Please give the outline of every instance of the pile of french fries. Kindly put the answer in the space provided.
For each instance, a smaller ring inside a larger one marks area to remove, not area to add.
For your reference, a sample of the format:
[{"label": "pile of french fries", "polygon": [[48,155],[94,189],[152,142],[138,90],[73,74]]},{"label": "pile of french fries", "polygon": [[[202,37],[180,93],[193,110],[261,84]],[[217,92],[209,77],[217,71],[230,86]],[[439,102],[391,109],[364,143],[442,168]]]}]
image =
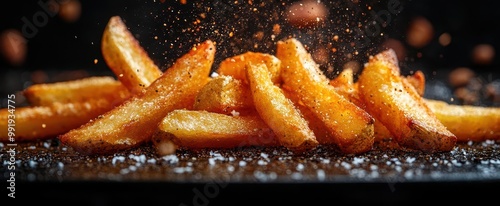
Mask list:
[{"label": "pile of french fries", "polygon": [[[120,17],[114,16],[109,20],[102,37],[102,53],[107,64],[117,77],[91,77],[72,81],[32,85],[23,91],[31,106],[15,109],[15,141],[37,141],[56,137],[62,143],[80,153],[88,155],[109,154],[137,147],[146,143],[152,143],[160,154],[172,154],[179,148],[195,150],[205,148],[235,148],[251,146],[281,146],[299,154],[313,149],[319,145],[333,145],[345,154],[359,154],[372,150],[376,142],[391,141],[401,148],[429,152],[444,152],[452,150],[458,142],[492,140],[500,140],[500,108],[462,105],[451,105],[441,101],[424,98],[425,76],[420,70],[409,76],[402,76],[394,50],[387,50],[370,57],[355,83],[352,70],[346,69],[333,79],[327,78],[319,68],[301,42],[293,38],[278,41],[275,54],[248,52],[224,59],[217,67],[215,72],[211,72],[216,52],[216,44],[209,40],[197,44],[188,52],[176,60],[174,64],[163,72],[154,63],[130,32]],[[8,110],[3,108],[0,112],[0,141],[8,142]]]}]

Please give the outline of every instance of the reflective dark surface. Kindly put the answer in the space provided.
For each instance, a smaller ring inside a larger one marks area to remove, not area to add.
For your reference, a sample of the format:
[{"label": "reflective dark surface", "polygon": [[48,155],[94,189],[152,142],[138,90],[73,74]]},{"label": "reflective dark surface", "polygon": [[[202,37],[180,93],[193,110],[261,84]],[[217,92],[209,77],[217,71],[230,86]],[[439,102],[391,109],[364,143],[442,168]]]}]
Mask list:
[{"label": "reflective dark surface", "polygon": [[[55,139],[33,143],[18,144],[16,179],[18,200],[40,199],[55,204],[100,205],[134,203],[160,203],[178,205],[259,204],[263,202],[278,204],[300,203],[309,205],[325,201],[330,204],[349,203],[384,203],[389,204],[442,202],[455,203],[471,199],[477,203],[491,200],[500,184],[500,143],[492,141],[459,144],[452,152],[433,154],[395,150],[375,149],[363,155],[342,155],[333,148],[323,147],[303,156],[294,156],[281,148],[246,148],[239,150],[206,150],[198,152],[180,151],[175,155],[159,157],[149,145],[109,156],[85,157],[62,145]],[[499,54],[489,65],[475,64],[470,57],[474,45],[485,43],[491,45],[498,50],[500,31],[499,15],[491,1],[454,2],[440,1],[399,1],[403,7],[400,13],[390,15],[391,22],[368,38],[361,38],[360,33],[345,31],[378,20],[371,12],[379,13],[387,10],[388,1],[348,1],[326,2],[330,9],[329,21],[315,28],[301,29],[288,25],[282,15],[292,0],[268,3],[240,1],[236,6],[233,1],[189,1],[185,4],[168,1],[81,1],[82,11],[79,21],[67,23],[56,16],[48,18],[46,24],[40,24],[32,38],[27,39],[28,52],[23,65],[11,65],[4,59],[0,59],[0,93],[3,99],[7,94],[18,94],[24,88],[34,83],[53,82],[95,75],[112,75],[101,56],[100,39],[108,18],[114,15],[120,15],[155,62],[163,69],[167,69],[172,62],[198,42],[210,38],[218,42],[217,61],[248,50],[273,52],[276,40],[293,35],[309,46],[311,53],[326,46],[330,58],[321,65],[331,78],[350,60],[362,64],[371,55],[379,51],[387,38],[399,40],[405,48],[405,58],[401,60],[401,68],[404,73],[423,69],[427,78],[426,97],[459,103],[448,82],[448,73],[458,67],[468,67],[475,71],[482,85],[499,81]],[[34,16],[44,11],[37,1],[15,1],[13,6],[2,6],[0,11],[0,31],[9,28],[22,29],[25,24],[24,17],[32,22]],[[434,25],[434,39],[423,48],[415,48],[405,43],[406,31],[411,19],[416,16],[426,16]],[[2,184],[6,187],[6,147],[5,143],[2,148]],[[499,102],[486,98],[481,89],[479,105],[499,106]],[[443,33],[449,33],[452,37],[450,45],[442,46],[438,40]],[[281,33],[272,36],[275,23],[281,25]],[[261,31],[265,34],[260,38],[255,35]],[[339,35],[339,41],[332,40],[335,35]]]}]

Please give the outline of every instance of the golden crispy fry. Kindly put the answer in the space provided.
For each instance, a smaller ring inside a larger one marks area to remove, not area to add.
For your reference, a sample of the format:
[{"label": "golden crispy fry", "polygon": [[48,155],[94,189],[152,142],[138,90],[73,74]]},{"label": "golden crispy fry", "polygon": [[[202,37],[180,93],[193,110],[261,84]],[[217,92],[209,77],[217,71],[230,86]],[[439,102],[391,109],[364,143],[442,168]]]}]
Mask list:
[{"label": "golden crispy fry", "polygon": [[455,146],[456,138],[437,118],[425,103],[422,97],[418,94],[416,90],[405,78],[401,77],[398,64],[397,59],[393,50],[386,50],[373,57],[369,60],[358,79],[360,96],[366,106],[366,110],[384,125],[385,125],[400,145],[411,149],[415,149],[429,152],[436,151],[450,151]]},{"label": "golden crispy fry", "polygon": [[[15,121],[14,126],[15,141],[34,141],[52,138],[76,128],[89,121],[110,110],[127,99],[121,97],[111,100],[103,98],[99,99],[92,99],[82,102],[62,103],[56,102],[48,106],[26,107],[15,109]],[[0,133],[0,142],[8,141],[8,121],[10,113],[9,113],[8,109],[0,109],[0,126],[2,133]]]},{"label": "golden crispy fry", "polygon": [[255,64],[260,63],[264,63],[267,67],[271,77],[272,82],[276,84],[280,83],[280,71],[281,69],[280,64],[280,60],[273,55],[264,53],[252,52],[245,52],[245,53],[224,59],[219,65],[217,72],[222,75],[228,75],[240,80],[247,81],[245,70],[245,66],[247,62],[251,62]]},{"label": "golden crispy fry", "polygon": [[210,148],[233,148],[249,146],[278,146],[278,143],[273,132],[265,122],[258,115],[234,116],[204,111],[182,110],[174,110],[168,114],[161,122],[158,129],[165,134],[157,135],[165,139],[169,139],[176,145],[181,148],[191,149]]},{"label": "golden crispy fry", "polygon": [[261,117],[275,133],[281,145],[284,146],[293,151],[302,152],[315,147],[319,144],[315,137],[314,132],[309,128],[308,123],[303,117],[301,113],[287,97],[283,94],[282,90],[271,81],[271,77],[265,64],[255,64],[248,62],[246,68],[248,81],[251,89],[255,107]]},{"label": "golden crispy fry", "polygon": [[127,28],[122,19],[118,16],[114,16],[110,18],[104,31],[101,42],[101,48],[104,60],[120,81],[133,93],[137,93],[141,91],[162,75],[162,71],[157,66]]},{"label": "golden crispy fry", "polygon": [[132,97],[119,106],[77,129],[72,130],[58,137],[63,144],[71,146],[78,152],[85,154],[101,154],[114,152],[135,147],[145,142],[150,141],[153,134],[157,129],[159,123],[167,114],[173,110],[183,108],[192,108],[196,94],[209,80],[209,74],[213,62],[215,51],[215,46],[212,41],[208,40],[195,47],[186,54],[178,59],[165,73],[142,92],[137,95]]},{"label": "golden crispy fry", "polygon": [[[354,77],[353,70],[348,68],[344,70],[335,78],[330,81],[330,85],[334,86],[336,91],[345,98],[362,108],[365,109],[364,102],[360,99],[359,92],[358,83],[353,81]],[[374,130],[375,142],[388,141],[392,140],[392,135],[384,125],[374,117],[375,120],[374,125]]]},{"label": "golden crispy fry", "polygon": [[364,106],[362,101],[360,100],[358,88],[358,83],[354,81],[354,73],[352,69],[351,68],[347,68],[342,71],[337,77],[330,80],[328,83],[334,87],[336,92],[363,109],[364,109]]},{"label": "golden crispy fry", "polygon": [[461,142],[470,141],[499,140],[500,138],[500,108],[492,107],[486,107],[467,105],[455,105],[449,104],[443,101],[437,100],[426,99],[425,102],[438,118],[441,123],[457,137],[457,141]]},{"label": "golden crispy fry", "polygon": [[322,144],[335,144],[334,139],[328,131],[328,130],[325,124],[317,117],[315,115],[309,108],[300,101],[299,96],[299,95],[283,86],[282,90],[285,96],[292,101],[295,106],[301,113],[308,123],[309,128],[314,132],[317,141]]},{"label": "golden crispy fry", "polygon": [[249,86],[242,81],[231,76],[221,75],[213,78],[203,87],[197,95],[194,105],[194,109],[199,110],[205,110],[211,112],[226,114],[239,113],[237,114],[245,115],[251,113],[255,114],[255,109]]},{"label": "golden crispy fry", "polygon": [[408,82],[417,90],[417,92],[420,96],[424,96],[425,88],[425,83],[426,81],[425,76],[423,72],[419,70],[418,70],[413,74],[405,77]]},{"label": "golden crispy fry", "polygon": [[373,118],[365,111],[337,93],[334,87],[329,85],[329,81],[300,42],[295,39],[291,39],[278,42],[277,53],[277,57],[281,60],[282,70],[283,87],[290,90],[299,95],[299,100],[305,105],[325,124],[333,139],[332,141],[324,142],[319,142],[325,144],[333,142],[345,153],[360,153],[365,152],[371,149],[374,143]]},{"label": "golden crispy fry", "polygon": [[39,84],[32,85],[24,90],[23,93],[27,100],[31,106],[48,106],[54,103],[69,103],[84,102],[93,99],[105,99],[111,102],[115,101],[120,101],[130,96],[130,92],[123,86],[121,82],[116,80],[112,77],[108,76],[94,76],[70,81],[62,82]]}]

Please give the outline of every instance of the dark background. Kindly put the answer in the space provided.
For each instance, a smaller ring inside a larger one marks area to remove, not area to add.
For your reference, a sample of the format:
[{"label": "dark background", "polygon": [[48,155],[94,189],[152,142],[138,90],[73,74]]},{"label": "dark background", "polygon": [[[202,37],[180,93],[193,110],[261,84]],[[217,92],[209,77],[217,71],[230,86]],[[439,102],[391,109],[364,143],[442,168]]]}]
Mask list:
[{"label": "dark background", "polygon": [[[2,95],[18,91],[33,83],[33,77],[29,72],[41,71],[48,76],[39,81],[48,82],[68,79],[97,74],[112,75],[101,55],[100,42],[103,30],[111,16],[118,15],[122,17],[130,30],[161,69],[167,69],[173,61],[188,50],[195,43],[209,38],[218,42],[218,52],[216,62],[235,54],[250,50],[269,52],[274,52],[274,43],[279,39],[294,35],[310,47],[311,51],[332,41],[332,35],[340,35],[340,42],[333,42],[333,47],[339,48],[323,66],[338,71],[342,70],[342,65],[351,60],[355,60],[361,64],[367,61],[368,56],[380,51],[380,46],[386,38],[398,39],[403,44],[407,57],[401,60],[402,71],[406,73],[417,70],[423,70],[429,80],[435,79],[446,80],[446,75],[452,68],[467,67],[476,71],[486,83],[498,79],[499,55],[488,65],[480,65],[472,62],[471,53],[474,46],[483,43],[492,45],[498,52],[500,31],[500,13],[492,0],[482,0],[453,2],[441,0],[407,1],[399,1],[403,7],[402,13],[391,16],[391,22],[381,30],[382,35],[370,38],[370,44],[349,48],[353,34],[345,34],[344,30],[358,24],[365,24],[373,19],[366,8],[370,6],[373,11],[387,10],[387,1],[348,1],[324,2],[330,8],[329,21],[319,27],[306,29],[295,28],[286,23],[282,15],[288,5],[295,1],[277,1],[264,4],[260,1],[254,1],[250,6],[246,0],[237,5],[224,1],[188,1],[186,5],[174,0],[159,1],[127,1],[109,0],[107,1],[81,1],[81,14],[78,20],[72,23],[64,21],[58,16],[50,17],[45,25],[41,26],[32,38],[27,39],[27,54],[24,62],[19,65],[11,65],[4,58],[0,58],[0,74],[3,78],[1,91]],[[46,3],[48,0],[38,1],[12,1],[9,6],[0,7],[0,32],[9,29],[21,30],[26,23],[21,20],[25,18],[32,22],[37,13],[44,11],[38,2]],[[405,41],[411,18],[422,15],[432,23],[434,30],[432,41],[423,48],[412,48]],[[452,40],[448,46],[439,45],[438,37],[445,32],[451,34]],[[280,24],[282,32],[272,41],[270,31],[275,23]],[[254,37],[255,31],[264,31],[265,35],[261,41],[256,41]],[[358,55],[348,58],[346,54],[358,51]],[[228,38],[229,31],[234,31],[234,37]],[[77,74],[64,72],[78,70]],[[258,8],[257,13],[251,8]],[[331,78],[337,73],[331,73]]]}]

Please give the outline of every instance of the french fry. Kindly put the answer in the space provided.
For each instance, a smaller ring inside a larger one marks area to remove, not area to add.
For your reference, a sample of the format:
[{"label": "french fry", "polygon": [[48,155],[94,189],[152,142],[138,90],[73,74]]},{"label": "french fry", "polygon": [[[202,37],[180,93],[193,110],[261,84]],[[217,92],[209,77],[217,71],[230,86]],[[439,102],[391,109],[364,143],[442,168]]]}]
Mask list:
[{"label": "french fry", "polygon": [[305,105],[300,101],[299,96],[299,95],[283,86],[282,90],[284,94],[287,98],[291,100],[294,105],[301,113],[308,123],[309,128],[312,130],[315,135],[317,141],[322,144],[335,144],[334,139],[328,131],[328,130],[325,124]]},{"label": "french fry", "polygon": [[70,81],[50,83],[38,84],[33,85],[23,90],[23,94],[31,106],[49,106],[54,103],[68,103],[85,102],[92,99],[105,99],[110,102],[116,101],[120,102],[130,96],[130,92],[124,87],[122,83],[109,76],[94,76]]},{"label": "french fry", "polygon": [[180,148],[190,149],[213,148],[234,148],[250,146],[277,146],[279,145],[272,130],[269,127],[258,115],[234,116],[211,112],[203,111],[198,111],[179,109],[171,112],[167,114],[158,127],[163,134],[156,135],[164,138],[171,141]]},{"label": "french fry", "polygon": [[309,54],[300,42],[293,38],[285,41],[279,41],[278,43],[276,56],[281,60],[282,71],[281,75],[283,82],[283,87],[288,89],[299,95],[298,99],[312,111],[326,126],[333,139],[322,144],[333,142],[338,146],[340,150],[346,153],[362,153],[371,149],[374,142],[374,134],[373,127],[374,119],[365,111],[336,92],[334,87],[329,84],[329,80],[322,72]]},{"label": "french fry", "polygon": [[162,72],[148,55],[146,51],[142,48],[137,40],[127,28],[122,19],[118,16],[112,16],[109,20],[105,28],[101,41],[101,49],[104,60],[117,77],[119,81],[123,83],[132,93],[138,93],[148,86],[159,77],[162,75]]},{"label": "french fry", "polygon": [[500,108],[494,107],[487,107],[468,105],[453,105],[439,100],[425,99],[426,103],[443,125],[452,133],[456,136],[458,142],[493,140],[500,140]]},{"label": "french fry", "polygon": [[347,68],[342,71],[337,77],[330,80],[328,83],[334,87],[336,92],[363,109],[364,109],[364,106],[362,101],[360,100],[358,88],[358,83],[354,81],[354,73],[352,69],[351,68]]},{"label": "french fry", "polygon": [[253,52],[245,52],[245,53],[237,55],[236,56],[227,58],[222,61],[217,69],[217,73],[221,75],[228,75],[248,83],[246,76],[245,66],[247,62],[251,62],[255,64],[259,63],[263,63],[266,65],[271,76],[272,83],[279,84],[281,81],[280,76],[280,72],[281,68],[280,65],[281,63],[279,59],[273,55],[265,53]]},{"label": "french fry", "polygon": [[70,131],[58,137],[62,143],[71,147],[76,151],[85,154],[105,154],[136,147],[151,140],[151,136],[157,131],[159,122],[170,112],[174,110],[183,108],[192,109],[196,94],[209,80],[209,75],[214,58],[215,50],[215,46],[212,41],[208,40],[192,48],[188,53],[177,59],[171,67],[167,69],[163,75],[155,81],[141,93],[131,97],[124,103],[94,120],[76,129]]},{"label": "french fry", "polygon": [[272,82],[271,77],[265,64],[254,64],[248,61],[246,68],[247,73],[246,73],[252,94],[255,107],[260,116],[275,133],[280,144],[289,149],[296,152],[303,152],[315,147],[319,144],[315,136],[313,131],[309,128],[308,123],[303,117],[299,110],[293,104],[283,93],[281,89]]},{"label": "french fry", "polygon": [[213,78],[203,87],[197,95],[194,105],[194,110],[203,110],[211,112],[226,114],[237,114],[244,115],[252,113],[256,113],[249,86],[242,81],[231,76],[222,75]]},{"label": "french fry", "polygon": [[[359,92],[358,83],[354,81],[354,74],[351,68],[347,68],[342,71],[337,77],[332,79],[329,83],[333,86],[338,93],[361,108],[365,109],[364,102],[360,99]],[[389,141],[393,138],[391,133],[389,131],[381,122],[376,119],[376,117],[372,116],[375,120],[374,125],[374,130],[375,142]]]},{"label": "french fry", "polygon": [[430,109],[414,87],[400,74],[397,58],[393,50],[386,50],[369,59],[358,79],[360,96],[366,106],[366,110],[384,125],[385,125],[394,137],[398,144],[404,147],[428,152],[441,151],[449,151],[454,148],[457,138],[438,120],[436,116]]},{"label": "french fry", "polygon": [[11,114],[8,109],[0,109],[0,128],[2,132],[0,134],[0,142],[5,142],[9,141],[9,136],[7,132],[9,127],[8,123],[9,115],[15,116],[14,138],[16,142],[37,141],[51,138],[77,128],[104,113],[112,109],[127,99],[127,98],[118,97],[118,98],[111,100],[103,98],[99,99],[90,99],[83,102],[60,103],[58,102],[45,106],[15,108],[15,114]]},{"label": "french fry", "polygon": [[417,92],[420,96],[424,96],[425,90],[425,85],[426,81],[424,73],[420,70],[417,70],[416,72],[411,75],[405,77],[408,82],[415,88]]}]

